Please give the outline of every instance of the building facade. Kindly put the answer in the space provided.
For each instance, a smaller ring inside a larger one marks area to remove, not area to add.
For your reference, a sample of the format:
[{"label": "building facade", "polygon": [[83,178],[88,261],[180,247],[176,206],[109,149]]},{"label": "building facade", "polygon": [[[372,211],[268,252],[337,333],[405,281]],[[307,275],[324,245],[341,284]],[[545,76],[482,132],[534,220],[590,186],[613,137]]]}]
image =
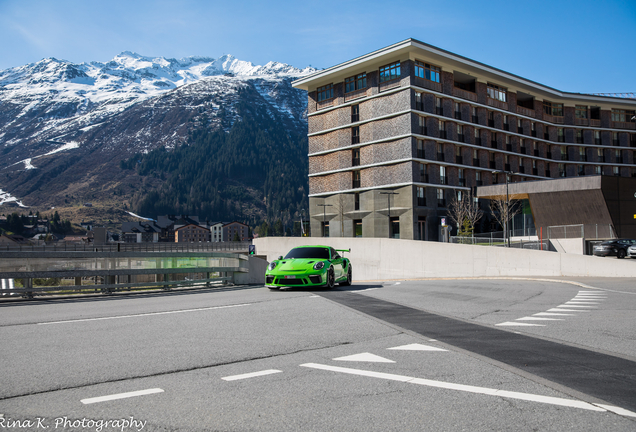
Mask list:
[{"label": "building facade", "polygon": [[206,242],[210,242],[210,231],[208,228],[195,224],[188,224],[175,229],[175,242],[184,243],[182,242],[191,243]]},{"label": "building facade", "polygon": [[472,193],[475,187],[505,182],[505,175],[512,182],[595,175],[636,177],[636,100],[623,98],[563,92],[412,39],[404,41],[296,80],[293,86],[308,91],[309,193],[312,236],[379,237],[431,240],[439,239],[441,219],[447,214],[447,205],[457,194]]}]

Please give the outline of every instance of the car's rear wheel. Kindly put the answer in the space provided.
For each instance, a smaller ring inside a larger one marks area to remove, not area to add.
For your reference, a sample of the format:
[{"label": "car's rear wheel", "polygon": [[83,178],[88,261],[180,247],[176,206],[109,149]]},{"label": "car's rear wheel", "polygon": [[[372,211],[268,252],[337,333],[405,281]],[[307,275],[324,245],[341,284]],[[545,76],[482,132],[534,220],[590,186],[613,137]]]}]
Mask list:
[{"label": "car's rear wheel", "polygon": [[619,249],[617,253],[617,258],[621,259],[626,257],[626,251],[623,249]]},{"label": "car's rear wheel", "polygon": [[346,281],[340,283],[339,285],[342,286],[350,286],[352,282],[352,269],[350,264],[348,267],[347,273],[347,277]]},{"label": "car's rear wheel", "polygon": [[327,275],[326,288],[329,289],[333,289],[335,285],[335,273],[333,267],[330,267],[328,271],[327,270]]}]

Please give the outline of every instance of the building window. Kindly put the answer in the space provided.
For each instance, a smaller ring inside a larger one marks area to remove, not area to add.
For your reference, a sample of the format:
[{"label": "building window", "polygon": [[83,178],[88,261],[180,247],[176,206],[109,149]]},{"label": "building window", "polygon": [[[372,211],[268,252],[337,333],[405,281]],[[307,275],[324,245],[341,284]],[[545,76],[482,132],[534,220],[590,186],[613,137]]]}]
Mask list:
[{"label": "building window", "polygon": [[416,147],[417,154],[416,152],[416,157],[421,159],[425,159],[424,142],[423,140],[419,140],[418,138],[417,142]]},{"label": "building window", "polygon": [[390,237],[398,239],[400,238],[400,230],[399,217],[391,217],[390,220],[390,227],[391,231],[390,233]]},{"label": "building window", "polygon": [[475,174],[476,184],[476,186],[482,186],[483,184],[482,177],[482,173],[479,171],[478,170]]},{"label": "building window", "polygon": [[444,197],[444,189],[437,189],[437,201],[438,207],[445,207],[446,205],[446,203]]},{"label": "building window", "polygon": [[439,143],[437,145],[437,160],[440,161],[444,161],[444,153],[443,144]]},{"label": "building window", "polygon": [[322,229],[323,237],[329,237],[329,222],[322,222]]},{"label": "building window", "polygon": [[596,146],[601,144],[600,131],[594,131],[594,138]]},{"label": "building window", "polygon": [[446,139],[446,137],[445,122],[440,120],[439,121],[438,125],[439,133],[439,137],[443,139]]},{"label": "building window", "polygon": [[564,129],[562,128],[557,128],[557,141],[560,142],[565,142],[564,135]]},{"label": "building window", "polygon": [[380,78],[380,83],[393,80],[399,78],[401,74],[400,69],[400,62],[396,62],[389,65],[381,67],[379,70]]},{"label": "building window", "polygon": [[355,76],[350,77],[345,79],[345,93],[349,93],[358,90],[363,89],[367,87],[367,82],[366,73],[362,73]]},{"label": "building window", "polygon": [[356,104],[351,106],[351,122],[354,123],[359,121],[359,104]]},{"label": "building window", "polygon": [[420,163],[419,165],[419,169],[420,181],[423,182],[428,183],[428,176],[426,168],[426,164]]},{"label": "building window", "polygon": [[445,185],[447,185],[448,184],[446,174],[446,169],[444,166],[440,166],[440,171],[439,169],[440,175],[440,184]]},{"label": "building window", "polygon": [[464,187],[466,186],[466,182],[464,174],[464,169],[458,169],[458,175],[459,185]]},{"label": "building window", "polygon": [[360,141],[360,134],[359,127],[357,126],[351,128],[351,132],[352,136],[351,143],[354,144],[358,144]]},{"label": "building window", "polygon": [[423,187],[419,187],[419,185],[416,189],[417,197],[417,205],[422,207],[426,206],[426,199],[425,188]]},{"label": "building window", "polygon": [[355,211],[360,210],[360,194],[356,192],[355,194],[354,192],[354,209]]},{"label": "building window", "polygon": [[620,175],[619,170],[619,168],[617,167],[613,167],[613,172],[614,176],[618,176]]},{"label": "building window", "polygon": [[360,149],[358,148],[354,148],[356,149],[352,149],[352,166],[359,166],[360,164]]},{"label": "building window", "polygon": [[621,122],[627,122],[632,121],[632,117],[634,117],[636,111],[632,110],[612,109],[611,114],[611,119],[612,121]]},{"label": "building window", "polygon": [[581,130],[576,130],[576,142],[579,143],[583,143],[583,131]]},{"label": "building window", "polygon": [[605,162],[604,151],[604,150],[599,148],[598,150],[597,148],[597,154],[599,163],[600,162]]},{"label": "building window", "polygon": [[487,88],[488,97],[503,102],[507,102],[507,89],[503,87],[496,85],[488,83]]},{"label": "building window", "polygon": [[544,101],[543,103],[544,111],[546,114],[554,116],[563,116],[563,104],[561,103],[555,103],[548,101]]},{"label": "building window", "polygon": [[579,147],[579,151],[580,161],[587,161],[586,151],[584,147]]},{"label": "building window", "polygon": [[415,76],[426,79],[435,82],[440,83],[440,76],[441,70],[439,67],[433,66],[429,64],[416,61],[415,64]]},{"label": "building window", "polygon": [[588,107],[586,106],[576,105],[575,108],[575,117],[581,119],[587,119],[588,117]]},{"label": "building window", "polygon": [[318,102],[334,98],[333,84],[328,84],[328,85],[320,87],[317,88],[317,98]]},{"label": "building window", "polygon": [[362,220],[354,220],[354,223],[355,237],[362,237]]},{"label": "building window", "polygon": [[352,176],[352,187],[355,188],[360,188],[361,183],[360,176],[360,171],[353,171]]},{"label": "building window", "polygon": [[459,124],[457,126],[457,137],[458,141],[463,142],[464,142],[464,129],[463,125]]},{"label": "building window", "polygon": [[582,165],[578,165],[578,175],[580,176],[584,176],[585,174],[584,166]]}]

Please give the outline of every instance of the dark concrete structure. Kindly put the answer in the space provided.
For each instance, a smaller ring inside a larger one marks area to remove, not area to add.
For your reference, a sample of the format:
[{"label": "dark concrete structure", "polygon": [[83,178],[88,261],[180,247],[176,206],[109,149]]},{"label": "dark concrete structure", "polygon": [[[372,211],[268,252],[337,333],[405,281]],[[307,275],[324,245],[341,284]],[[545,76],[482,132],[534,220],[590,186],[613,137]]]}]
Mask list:
[{"label": "dark concrete structure", "polygon": [[[574,225],[583,224],[586,231],[601,227],[601,237],[609,238],[613,234],[606,230],[611,225],[617,237],[636,238],[636,178],[608,176],[588,176],[582,177],[508,184],[509,199],[529,199],[537,232],[544,231],[551,226]],[[487,199],[506,196],[506,185],[501,185],[477,187],[477,197]]]}]

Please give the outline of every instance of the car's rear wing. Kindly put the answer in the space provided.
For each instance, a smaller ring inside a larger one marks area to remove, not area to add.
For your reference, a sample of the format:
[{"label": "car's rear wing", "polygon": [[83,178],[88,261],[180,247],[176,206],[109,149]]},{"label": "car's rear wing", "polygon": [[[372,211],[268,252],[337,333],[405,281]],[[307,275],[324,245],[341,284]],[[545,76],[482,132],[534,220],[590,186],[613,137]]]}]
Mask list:
[{"label": "car's rear wing", "polygon": [[348,249],[336,249],[337,252],[346,252],[350,253],[351,249],[350,248]]}]

